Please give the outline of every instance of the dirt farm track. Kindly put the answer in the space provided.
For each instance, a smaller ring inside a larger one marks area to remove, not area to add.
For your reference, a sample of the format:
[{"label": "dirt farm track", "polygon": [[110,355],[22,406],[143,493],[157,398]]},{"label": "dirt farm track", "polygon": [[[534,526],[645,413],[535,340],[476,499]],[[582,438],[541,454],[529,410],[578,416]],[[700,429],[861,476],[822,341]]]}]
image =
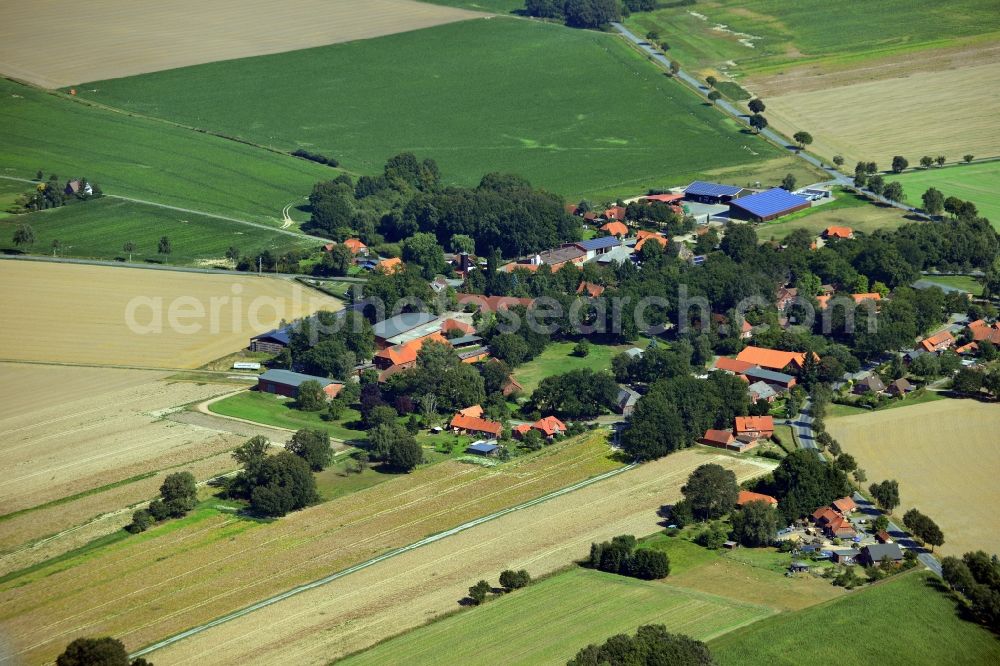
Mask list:
[{"label": "dirt farm track", "polygon": [[272,2],[268,0],[173,0],[167,3],[150,0],[111,0],[95,3],[82,3],[71,0],[47,0],[42,4],[31,2],[5,2],[0,5],[0,74],[52,88],[205,63],[281,52],[396,33],[482,16],[475,12],[406,0],[296,0],[292,2]]},{"label": "dirt farm track", "polygon": [[946,542],[939,550],[945,554],[960,555],[966,551],[982,549],[990,553],[1000,552],[1000,533],[993,510],[1000,493],[995,471],[1000,468],[1000,451],[996,434],[1000,429],[1000,406],[968,400],[942,400],[878,412],[829,419],[828,430],[866,471],[869,480],[898,479],[900,487],[901,506],[895,512],[900,516],[914,505],[935,520],[944,532]]},{"label": "dirt farm track", "polygon": [[[341,302],[286,280],[243,275],[212,275],[127,268],[11,261],[0,262],[0,310],[13,317],[0,331],[0,357],[4,360],[158,368],[195,368],[247,346],[250,337],[275,327],[283,319],[291,321],[321,309],[340,310]],[[212,299],[229,299],[217,302],[217,317],[212,314]],[[170,307],[174,307],[174,323],[170,323]],[[190,317],[182,312],[201,313]]]}]

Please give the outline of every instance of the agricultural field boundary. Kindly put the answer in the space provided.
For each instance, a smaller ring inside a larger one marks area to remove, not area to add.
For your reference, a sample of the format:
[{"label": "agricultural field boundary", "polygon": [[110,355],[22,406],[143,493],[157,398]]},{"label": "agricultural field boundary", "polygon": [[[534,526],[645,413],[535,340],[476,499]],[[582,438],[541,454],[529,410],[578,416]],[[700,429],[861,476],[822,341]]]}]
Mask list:
[{"label": "agricultural field boundary", "polygon": [[407,552],[414,550],[523,509],[529,508],[621,474],[636,467],[637,462],[596,476],[528,501],[467,522],[455,527],[386,553],[312,582],[301,585],[201,625],[197,626],[141,649],[130,655],[130,659],[136,658],[203,632],[294,596],[322,586]]}]

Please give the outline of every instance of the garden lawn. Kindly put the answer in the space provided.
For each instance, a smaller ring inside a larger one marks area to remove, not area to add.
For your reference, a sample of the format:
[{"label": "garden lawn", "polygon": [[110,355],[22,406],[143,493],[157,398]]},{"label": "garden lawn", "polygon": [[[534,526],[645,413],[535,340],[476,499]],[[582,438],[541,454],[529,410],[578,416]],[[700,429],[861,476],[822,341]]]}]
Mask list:
[{"label": "garden lawn", "polygon": [[[722,167],[762,165],[783,153],[700,101],[696,95],[658,69],[614,35],[513,18],[499,17],[458,23],[384,37],[260,57],[219,62],[78,86],[80,95],[105,104],[212,130],[285,151],[304,148],[337,158],[349,171],[378,172],[387,158],[404,150],[437,160],[445,182],[472,186],[491,170],[522,174],[532,183],[571,198],[609,196],[689,182],[697,176]],[[246,81],[268,81],[266,86],[255,86],[248,102]],[[301,197],[309,188],[288,189]]]},{"label": "garden lawn", "polygon": [[974,296],[978,297],[982,295],[983,289],[983,284],[976,277],[961,275],[928,275],[921,278],[932,283],[964,290],[969,292]]},{"label": "garden lawn", "polygon": [[413,664],[495,664],[500,663],[563,664],[588,644],[602,642],[616,633],[634,633],[636,626],[662,622],[671,630],[704,640],[766,617],[772,610],[753,604],[741,603],[688,590],[680,590],[656,581],[649,582],[580,568],[573,568],[466,612],[461,612],[400,636],[340,662],[349,665],[398,663]]},{"label": "garden lawn", "polygon": [[[1000,641],[984,628],[960,619],[953,600],[939,591],[937,581],[931,574],[913,571],[821,605],[796,612],[778,615],[710,641],[710,649],[718,663],[738,665],[758,664],[770,666],[802,664],[804,654],[813,663],[908,665],[915,663],[979,664],[996,663],[1000,658]],[[835,638],[830,640],[821,639],[820,635]]]},{"label": "garden lawn", "polygon": [[[30,248],[24,247],[19,249],[35,254],[52,254],[52,241],[59,240],[58,256],[108,260],[128,260],[130,254],[122,250],[126,240],[135,243],[136,249],[132,254],[132,261],[190,265],[215,261],[226,264],[225,253],[230,246],[237,248],[242,255],[254,255],[265,250],[278,254],[295,249],[306,249],[317,246],[319,242],[241,224],[112,198],[104,197],[44,211],[8,217],[0,221],[0,251],[16,250],[12,240],[13,231],[19,224],[29,224],[35,232],[36,241]],[[165,258],[157,253],[158,241],[163,236],[169,237],[172,253]],[[32,187],[25,183],[23,189]]]},{"label": "garden lawn", "polygon": [[363,440],[367,436],[363,430],[350,428],[360,420],[360,414],[356,409],[347,408],[339,421],[329,422],[322,419],[321,412],[306,412],[295,409],[293,400],[253,390],[249,390],[211,404],[209,410],[217,414],[245,419],[266,425],[296,430],[302,428],[317,428],[325,430],[334,438],[344,440]]},{"label": "garden lawn", "polygon": [[916,207],[922,207],[921,195],[930,187],[934,187],[941,191],[946,198],[953,196],[963,200],[972,201],[977,207],[981,216],[989,218],[996,228],[1000,228],[1000,161],[985,162],[913,171],[889,178],[902,183],[907,202]]},{"label": "garden lawn", "polygon": [[0,123],[4,127],[0,153],[0,175],[32,179],[40,168],[45,174],[56,173],[62,185],[70,178],[85,177],[101,186],[104,192],[243,219],[280,225],[282,208],[288,203],[301,202],[316,181],[334,177],[340,172],[324,166],[161,122],[98,108],[57,93],[49,93],[4,79],[0,81]]},{"label": "garden lawn", "polygon": [[542,353],[532,360],[521,365],[514,370],[514,377],[523,385],[525,395],[530,395],[544,378],[578,369],[587,368],[597,371],[610,370],[612,357],[633,345],[615,346],[591,344],[589,354],[585,357],[576,356],[573,352],[576,343],[571,342],[550,343]]}]

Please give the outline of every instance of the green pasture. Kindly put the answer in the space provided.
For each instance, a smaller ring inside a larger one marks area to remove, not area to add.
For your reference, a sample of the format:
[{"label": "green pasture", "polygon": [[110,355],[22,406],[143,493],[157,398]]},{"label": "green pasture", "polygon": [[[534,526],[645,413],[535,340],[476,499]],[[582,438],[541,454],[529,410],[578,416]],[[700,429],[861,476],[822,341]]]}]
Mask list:
[{"label": "green pasture", "polygon": [[[589,354],[585,357],[576,356],[573,352],[575,342],[560,342],[547,345],[543,352],[533,359],[517,367],[513,374],[523,387],[526,396],[532,392],[544,378],[558,374],[562,374],[578,369],[587,368],[597,371],[611,369],[611,358],[633,345],[615,346],[591,344]],[[644,348],[645,345],[636,345]]]},{"label": "green pasture", "polygon": [[663,623],[671,630],[703,639],[722,634],[770,615],[770,609],[752,604],[736,602],[712,595],[672,587],[661,582],[648,582],[585,569],[573,568],[466,612],[461,612],[397,637],[338,663],[354,665],[371,664],[563,664],[588,643],[599,643],[616,633],[633,633],[637,625]]},{"label": "green pasture", "polygon": [[806,661],[813,663],[907,665],[917,662],[931,664],[985,664],[1000,661],[1000,641],[986,629],[961,619],[954,600],[939,590],[940,583],[930,573],[914,573],[903,575],[825,603],[795,612],[776,615],[713,640],[709,647],[720,665],[798,665]]},{"label": "green pasture", "polygon": [[655,29],[669,46],[668,56],[676,57],[684,67],[693,70],[719,68],[728,61],[736,61],[738,74],[776,74],[791,65],[816,64],[826,67],[849,65],[874,57],[920,51],[929,48],[954,45],[958,39],[975,37],[1000,32],[1000,15],[993,0],[957,0],[948,4],[927,0],[884,0],[878,3],[846,4],[819,0],[717,0],[707,3],[662,2],[665,8],[649,13],[635,13],[624,22],[629,28],[641,36]]},{"label": "green pasture", "polygon": [[918,207],[922,206],[921,196],[929,187],[934,187],[941,191],[945,197],[956,197],[963,200],[972,201],[977,207],[981,216],[989,218],[996,227],[1000,228],[1000,161],[991,161],[969,164],[962,164],[941,168],[915,170],[889,178],[902,183],[908,204]]},{"label": "green pasture", "polygon": [[[0,218],[0,252],[15,250],[12,238],[14,230],[19,224],[29,224],[35,232],[36,242],[30,247],[19,248],[31,254],[53,255],[52,241],[58,240],[61,246],[57,252],[58,256],[108,260],[128,260],[128,253],[122,251],[125,242],[132,241],[136,247],[131,259],[138,263],[149,261],[162,262],[164,258],[157,253],[158,240],[163,236],[170,238],[172,253],[165,259],[172,265],[191,265],[203,260],[224,259],[228,248],[233,245],[244,255],[253,255],[264,250],[276,253],[318,246],[317,242],[239,223],[104,197],[44,211]],[[30,189],[31,185],[24,182],[22,189]]]},{"label": "green pasture", "polygon": [[211,404],[208,409],[217,414],[245,419],[266,425],[295,430],[302,428],[318,428],[327,431],[332,437],[343,440],[361,440],[365,438],[365,431],[348,427],[360,420],[360,414],[357,410],[350,408],[345,409],[339,421],[333,422],[323,420],[320,416],[322,412],[306,412],[295,409],[293,400],[253,390],[243,392]]},{"label": "green pasture", "polygon": [[337,175],[338,171],[314,163],[161,122],[101,108],[3,79],[0,83],[0,122],[4,127],[0,150],[0,175],[33,179],[40,168],[46,177],[54,172],[62,183],[71,178],[84,177],[99,184],[107,194],[114,194],[242,219],[280,224],[282,207],[292,202],[302,203],[316,181]]},{"label": "green pasture", "polygon": [[[133,112],[205,128],[284,151],[303,148],[337,158],[349,171],[378,172],[387,158],[404,150],[437,160],[447,183],[476,184],[485,172],[498,171],[523,174],[534,184],[571,198],[611,196],[682,183],[719,168],[764,165],[783,153],[700,101],[689,89],[665,76],[617,36],[513,18],[500,17],[462,22],[384,37],[260,57],[219,62],[78,86],[82,97]],[[287,190],[301,196],[309,187]],[[248,88],[246,81],[262,82]]]}]

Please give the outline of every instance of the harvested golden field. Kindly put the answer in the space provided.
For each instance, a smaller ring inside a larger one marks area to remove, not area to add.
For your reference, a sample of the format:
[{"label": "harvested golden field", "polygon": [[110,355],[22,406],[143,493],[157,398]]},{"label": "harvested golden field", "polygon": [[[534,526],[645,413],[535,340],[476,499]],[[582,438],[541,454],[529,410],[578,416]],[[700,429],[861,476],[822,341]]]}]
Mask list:
[{"label": "harvested golden field", "polygon": [[871,81],[804,92],[792,92],[767,98],[767,116],[775,127],[788,135],[800,130],[809,131],[815,139],[810,149],[827,158],[840,153],[849,165],[859,160],[874,161],[886,169],[894,155],[905,155],[914,165],[922,155],[943,155],[955,161],[968,152],[980,157],[1000,155],[1000,129],[995,120],[1000,111],[1000,96],[992,93],[1000,88],[1000,61],[958,69],[911,73],[899,78]]},{"label": "harvested golden field", "polygon": [[[190,469],[201,480],[235,466],[227,452],[246,438],[163,419],[161,414],[181,405],[231,391],[231,386],[163,381],[164,374],[148,371],[1,363],[0,381],[14,388],[0,405],[0,432],[4,433],[4,454],[0,459],[0,506],[6,518],[0,519],[0,571],[6,572],[78,544],[74,528],[155,496],[167,470]],[[101,525],[81,532],[92,535],[95,530],[112,531],[123,518],[111,516]],[[28,548],[19,547],[66,530],[64,537]],[[71,496],[76,499],[56,505],[43,506]]]},{"label": "harvested golden field", "polygon": [[243,275],[214,275],[158,270],[3,260],[0,264],[0,310],[16,314],[16,319],[0,329],[0,357],[7,360],[99,365],[117,365],[145,368],[194,368],[246,346],[250,337],[275,327],[282,319],[291,320],[321,309],[334,310],[342,307],[341,302],[287,280]]},{"label": "harvested golden field", "polygon": [[169,2],[123,0],[86,4],[65,0],[48,0],[42,9],[34,3],[3,3],[0,7],[0,73],[50,88],[182,67],[202,63],[248,57],[374,37],[483,16],[475,12],[405,0],[300,0],[289,4],[264,0],[176,0]]},{"label": "harvested golden field", "polygon": [[1000,535],[993,512],[1000,493],[996,478],[1000,463],[1000,450],[996,435],[1000,428],[1000,407],[968,400],[948,399],[871,413],[829,419],[828,429],[847,451],[853,455],[871,480],[898,479],[900,487],[901,505],[897,510],[898,515],[915,506],[935,520],[944,532],[945,544],[939,550],[946,554],[959,554],[976,549],[1000,553]]},{"label": "harvested golden field", "polygon": [[587,554],[590,543],[625,533],[645,536],[659,529],[656,511],[661,505],[680,498],[679,489],[696,466],[712,461],[734,470],[741,481],[768,471],[757,463],[691,449],[634,469],[588,487],[508,515],[415,550],[218,627],[153,653],[150,658],[176,664],[274,663],[323,664],[458,608],[470,585],[481,578],[494,581],[501,570],[526,568],[535,577],[571,564]]}]

